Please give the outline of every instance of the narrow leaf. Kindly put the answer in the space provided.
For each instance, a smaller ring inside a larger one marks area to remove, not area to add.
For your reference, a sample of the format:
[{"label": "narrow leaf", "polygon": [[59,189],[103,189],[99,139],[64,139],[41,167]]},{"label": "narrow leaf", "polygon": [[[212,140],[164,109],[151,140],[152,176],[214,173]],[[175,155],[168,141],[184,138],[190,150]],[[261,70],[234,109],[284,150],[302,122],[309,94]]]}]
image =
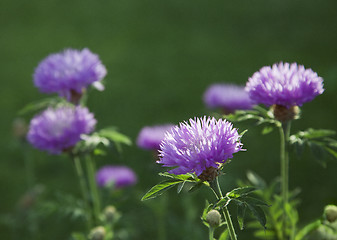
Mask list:
[{"label": "narrow leaf", "polygon": [[116,143],[121,143],[127,145],[132,145],[132,143],[130,139],[125,135],[117,131],[115,128],[111,127],[110,128],[106,128],[99,131],[99,135],[103,137],[105,137],[112,141]]},{"label": "narrow leaf", "polygon": [[333,157],[337,159],[337,151],[334,150],[328,147],[325,147],[326,151],[330,153]]},{"label": "narrow leaf", "polygon": [[184,182],[181,182],[178,184],[177,191],[178,194],[181,192],[186,182],[187,181],[182,181]]},{"label": "narrow leaf", "polygon": [[202,186],[206,183],[201,181],[196,183],[187,191],[190,193],[191,193],[197,190],[202,187]]},{"label": "narrow leaf", "polygon": [[255,218],[259,221],[261,225],[265,228],[266,222],[266,217],[264,212],[261,208],[261,207],[249,204],[247,204],[247,205],[249,209],[253,214]]},{"label": "narrow leaf", "polygon": [[225,197],[226,198],[222,198],[221,201],[220,199],[216,205],[216,207],[222,208],[227,206],[230,202],[232,199]]},{"label": "narrow leaf", "polygon": [[181,180],[173,179],[171,180],[164,181],[158,184],[153,187],[143,196],[141,200],[143,201],[160,196],[162,194],[169,189],[178,184],[182,182]]},{"label": "narrow leaf", "polygon": [[295,237],[295,240],[301,240],[310,233],[315,230],[320,226],[321,226],[321,222],[320,220],[316,220],[316,221],[309,224],[304,227],[299,231]]},{"label": "narrow leaf", "polygon": [[240,228],[240,230],[243,230],[244,228],[244,220],[246,209],[246,205],[242,204],[238,204],[237,209],[237,218]]},{"label": "narrow leaf", "polygon": [[252,171],[248,171],[246,175],[247,175],[248,180],[256,187],[260,189],[264,189],[266,186],[267,185],[265,181],[258,175],[254,172]]},{"label": "narrow leaf", "polygon": [[167,177],[169,178],[185,181],[198,181],[194,179],[193,175],[189,174],[182,174],[178,175],[172,174],[165,172],[161,173],[159,173],[159,176]]},{"label": "narrow leaf", "polygon": [[305,131],[301,131],[298,133],[296,134],[302,138],[312,139],[317,138],[321,138],[335,135],[336,133],[336,132],[332,130],[320,129],[314,129],[310,128]]},{"label": "narrow leaf", "polygon": [[247,203],[251,205],[258,206],[271,206],[269,205],[264,201],[257,198],[246,196],[238,198],[243,202]]},{"label": "narrow leaf", "polygon": [[65,101],[61,99],[63,98],[56,97],[52,97],[54,98],[45,98],[28,104],[22,109],[18,112],[18,115],[24,115],[28,113],[39,111],[48,107],[56,105],[58,103],[64,102]]},{"label": "narrow leaf", "polygon": [[256,190],[256,188],[254,187],[239,187],[241,188],[237,188],[227,193],[226,196],[230,198],[238,198],[238,197],[247,195],[252,192]]}]

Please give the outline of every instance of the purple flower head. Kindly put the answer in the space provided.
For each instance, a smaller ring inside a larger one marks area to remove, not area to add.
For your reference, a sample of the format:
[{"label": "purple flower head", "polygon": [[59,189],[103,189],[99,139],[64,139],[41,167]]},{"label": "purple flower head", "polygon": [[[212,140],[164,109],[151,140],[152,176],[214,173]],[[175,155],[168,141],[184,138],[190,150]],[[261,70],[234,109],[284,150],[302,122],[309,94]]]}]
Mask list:
[{"label": "purple flower head", "polygon": [[153,127],[148,126],[144,127],[140,132],[137,139],[137,146],[144,149],[149,149],[158,150],[159,148],[160,142],[164,139],[165,135],[165,133],[171,129],[174,125],[170,124],[164,124],[166,125],[162,125],[152,126]]},{"label": "purple flower head", "polygon": [[180,123],[179,126],[175,126],[171,131],[167,132],[164,139],[160,145],[159,163],[166,167],[178,167],[168,172],[175,174],[195,173],[198,177],[204,170],[211,167],[218,168],[220,164],[226,162],[227,158],[232,158],[234,153],[242,150],[242,145],[240,141],[240,136],[237,131],[230,122],[221,119],[217,120],[214,118],[204,116],[203,118],[190,119],[189,122]]},{"label": "purple flower head", "polygon": [[81,134],[88,134],[93,131],[96,123],[93,114],[89,112],[87,108],[78,106],[77,108],[69,107],[49,108],[40,114],[36,116],[31,120],[29,130],[27,137],[28,141],[35,147],[41,150],[45,150],[53,154],[58,154],[67,149],[74,146],[77,142],[81,140]]},{"label": "purple flower head", "polygon": [[108,165],[99,169],[96,174],[96,181],[98,186],[103,187],[107,187],[112,183],[113,183],[115,188],[120,188],[135,184],[137,182],[137,178],[134,172],[129,168],[125,166],[116,166]]},{"label": "purple flower head", "polygon": [[228,112],[233,112],[236,110],[248,110],[252,108],[252,102],[248,94],[244,89],[244,87],[231,84],[212,84],[206,91],[203,98],[206,105],[210,108],[221,108]]},{"label": "purple flower head", "polygon": [[60,53],[52,54],[41,61],[36,69],[33,77],[35,86],[38,87],[41,92],[46,93],[58,93],[60,96],[65,97],[69,100],[72,93],[82,94],[83,89],[92,84],[99,90],[103,90],[104,88],[100,82],[105,76],[107,72],[106,68],[101,62],[98,55],[94,54],[88,49],[81,50],[67,49]]},{"label": "purple flower head", "polygon": [[251,77],[247,83],[245,89],[249,94],[251,99],[257,103],[269,106],[276,104],[288,108],[292,106],[300,106],[304,103],[313,100],[316,96],[321,94],[324,92],[323,85],[323,79],[310,69],[306,69],[301,65],[285,63],[281,63],[272,65],[272,67],[266,66],[262,68]]}]

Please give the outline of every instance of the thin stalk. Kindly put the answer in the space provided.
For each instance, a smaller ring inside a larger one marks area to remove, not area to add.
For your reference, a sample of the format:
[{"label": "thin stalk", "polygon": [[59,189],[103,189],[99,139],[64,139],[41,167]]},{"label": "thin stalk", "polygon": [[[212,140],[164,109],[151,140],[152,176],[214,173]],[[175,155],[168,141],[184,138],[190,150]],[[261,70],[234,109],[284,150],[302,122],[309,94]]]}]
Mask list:
[{"label": "thin stalk", "polygon": [[87,222],[88,232],[92,227],[92,221],[90,212],[90,206],[88,200],[88,192],[86,184],[85,175],[84,177],[83,169],[80,160],[81,159],[77,156],[73,156],[74,163],[77,176],[78,177],[81,191],[83,200],[84,202],[84,206],[87,217]]},{"label": "thin stalk", "polygon": [[288,146],[290,131],[290,126],[291,126],[290,122],[284,122],[280,128],[280,153],[281,175],[281,194],[283,206],[282,225],[282,233],[283,239],[287,238],[286,228],[287,218],[286,207],[288,203],[289,193],[289,151]]},{"label": "thin stalk", "polygon": [[[234,227],[227,207],[223,207],[225,208],[222,208],[222,212],[228,227],[230,238],[232,240],[237,240],[237,239]],[[222,199],[223,197],[221,189],[219,184],[218,177],[216,177],[216,179],[214,181],[210,182],[210,186],[218,200]]]},{"label": "thin stalk", "polygon": [[101,210],[100,202],[100,198],[98,192],[97,186],[95,180],[95,173],[96,171],[94,162],[90,155],[87,155],[86,158],[86,162],[88,177],[89,187],[92,199],[93,204],[94,216],[94,220],[97,225],[99,222],[99,218]]},{"label": "thin stalk", "polygon": [[209,227],[209,240],[214,240],[214,228],[210,226]]}]

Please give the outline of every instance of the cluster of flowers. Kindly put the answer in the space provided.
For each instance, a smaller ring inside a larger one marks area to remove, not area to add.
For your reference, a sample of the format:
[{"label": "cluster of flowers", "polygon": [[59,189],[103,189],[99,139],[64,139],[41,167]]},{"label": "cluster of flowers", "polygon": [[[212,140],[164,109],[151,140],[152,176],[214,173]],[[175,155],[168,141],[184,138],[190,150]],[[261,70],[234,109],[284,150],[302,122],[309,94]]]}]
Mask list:
[{"label": "cluster of flowers", "polygon": [[[218,120],[208,117],[191,119],[176,126],[168,125],[162,125],[151,127],[146,127],[141,130],[137,142],[139,147],[147,149],[159,149],[159,162],[165,167],[174,167],[169,172],[175,174],[194,173],[201,178],[203,174],[211,169],[217,169],[237,152],[243,150],[240,140],[240,136],[231,123],[225,120]],[[257,104],[263,104],[267,106],[273,106],[275,118],[279,117],[279,112],[280,108],[284,112],[286,116],[293,116],[286,111],[292,111],[294,107],[301,106],[306,102],[310,101],[318,95],[323,94],[323,79],[310,69],[305,69],[303,66],[295,64],[281,63],[268,66],[262,68],[249,79],[245,87],[231,84],[215,84],[210,86],[206,91],[203,98],[206,105],[210,108],[220,108],[227,114],[232,113],[237,110],[248,110]],[[290,119],[280,116],[281,121]]]},{"label": "cluster of flowers", "polygon": [[[58,154],[69,151],[81,140],[83,134],[89,134],[93,132],[97,121],[92,113],[85,107],[79,105],[79,101],[88,87],[92,86],[99,90],[104,90],[102,81],[108,72],[97,55],[92,53],[89,49],[78,50],[68,49],[62,52],[50,55],[40,62],[36,69],[33,77],[35,86],[43,93],[56,93],[60,96],[65,98],[74,105],[69,104],[56,107],[50,107],[41,113],[37,115],[31,120],[27,137],[28,141],[36,148],[54,154]],[[98,186],[106,186],[113,181],[115,187],[121,187],[133,184],[137,181],[134,172],[129,168],[122,166],[106,166],[99,170],[96,176]]]}]

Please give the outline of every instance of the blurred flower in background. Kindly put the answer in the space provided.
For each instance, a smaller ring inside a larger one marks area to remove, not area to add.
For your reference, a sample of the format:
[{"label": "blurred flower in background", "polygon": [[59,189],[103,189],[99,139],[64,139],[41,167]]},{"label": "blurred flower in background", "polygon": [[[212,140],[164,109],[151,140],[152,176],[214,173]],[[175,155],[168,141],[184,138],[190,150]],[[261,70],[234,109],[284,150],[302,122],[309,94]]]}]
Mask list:
[{"label": "blurred flower in background", "polygon": [[253,105],[248,93],[245,91],[244,86],[240,86],[232,84],[212,84],[205,92],[203,98],[204,102],[208,108],[220,108],[227,114],[232,113],[236,110],[247,110],[252,109]]},{"label": "blurred flower in background", "polygon": [[214,118],[204,116],[203,118],[190,119],[189,123],[185,122],[173,127],[166,135],[160,146],[160,159],[158,163],[163,164],[164,167],[177,167],[168,172],[175,174],[195,173],[198,177],[205,171],[211,168],[218,169],[221,164],[226,162],[228,158],[233,158],[233,154],[243,149],[240,140],[240,136],[235,128],[233,128],[232,123],[222,119],[217,120]]},{"label": "blurred flower in background", "polygon": [[106,165],[108,166],[104,166],[97,171],[96,176],[96,181],[98,186],[103,187],[108,187],[112,186],[116,188],[122,188],[128,186],[133,185],[137,182],[137,178],[133,170],[125,166],[118,166]]},{"label": "blurred flower in background", "polygon": [[164,138],[165,137],[165,133],[171,129],[174,125],[172,124],[165,124],[163,125],[147,126],[141,129],[137,138],[137,146],[144,149],[151,150],[157,150],[161,147],[159,147],[160,143]]},{"label": "blurred flower in background", "polygon": [[33,77],[35,86],[38,87],[41,92],[46,93],[57,93],[61,96],[64,97],[73,102],[78,100],[86,88],[91,84],[99,90],[103,90],[104,88],[100,81],[106,76],[107,72],[106,68],[101,62],[98,55],[94,54],[88,49],[81,50],[67,49],[60,53],[51,54],[39,63],[36,69]]},{"label": "blurred flower in background", "polygon": [[88,134],[93,131],[96,124],[96,121],[93,114],[89,112],[87,108],[77,106],[79,107],[69,107],[49,108],[40,114],[36,116],[31,120],[27,137],[28,141],[35,147],[53,154],[58,154],[74,146],[77,142],[81,140],[81,134]]}]

